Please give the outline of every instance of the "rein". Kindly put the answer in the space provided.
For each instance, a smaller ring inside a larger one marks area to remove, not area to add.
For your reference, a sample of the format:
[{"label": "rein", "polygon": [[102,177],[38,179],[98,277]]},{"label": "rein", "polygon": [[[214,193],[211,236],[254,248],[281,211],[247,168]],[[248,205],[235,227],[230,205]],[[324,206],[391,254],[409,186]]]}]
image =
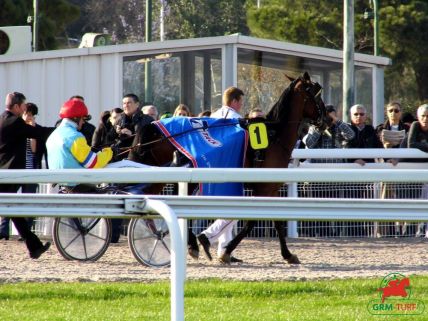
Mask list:
[{"label": "rein", "polygon": [[[310,101],[317,107],[318,118],[315,120],[308,121],[316,126],[321,126],[324,121],[322,103],[321,96],[321,92],[322,88],[320,84],[311,82],[308,84],[306,80],[302,77],[293,80],[289,86],[290,93],[294,91],[296,85],[300,80],[302,83],[302,88],[297,91],[304,93],[303,104],[304,104],[303,109],[304,111],[306,104]],[[285,152],[280,154],[284,157],[289,154],[291,155],[292,151],[289,147],[277,137],[277,131],[272,135],[269,136],[273,138],[270,144],[274,144],[278,145]],[[253,160],[254,167],[260,167],[265,160],[265,156],[264,151],[257,151]],[[300,120],[296,121],[286,121],[287,124],[295,123],[300,124],[304,122],[304,117]],[[281,124],[284,120],[279,119],[275,120],[269,122],[275,124]],[[288,98],[285,102],[288,104]]]},{"label": "rein", "polygon": [[[193,128],[188,130],[168,136],[163,136],[158,139],[148,142],[143,143],[139,143],[129,148],[127,148],[118,154],[116,155],[119,156],[125,154],[138,147],[142,147],[146,146],[160,142],[167,140],[171,139],[169,138],[179,137],[187,134],[202,129],[200,128]],[[238,124],[223,124],[219,125],[208,126],[205,128],[201,128],[204,129],[215,128],[233,126],[237,125]],[[238,125],[241,125],[241,121],[240,123]],[[136,135],[135,133],[134,136]]]}]

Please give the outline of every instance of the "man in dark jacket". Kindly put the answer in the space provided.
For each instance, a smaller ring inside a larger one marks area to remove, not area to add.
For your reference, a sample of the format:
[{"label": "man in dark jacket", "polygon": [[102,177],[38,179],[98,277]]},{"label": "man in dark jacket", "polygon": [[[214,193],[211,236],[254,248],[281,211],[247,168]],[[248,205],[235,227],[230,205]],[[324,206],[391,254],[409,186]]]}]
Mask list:
[{"label": "man in dark jacket", "polygon": [[[357,104],[350,107],[351,121],[351,127],[355,134],[354,138],[348,145],[349,148],[382,148],[382,146],[377,135],[376,131],[372,125],[366,124],[367,118],[367,111],[365,107],[361,104]],[[367,162],[374,162],[374,159],[356,159],[355,162],[363,166]]]},{"label": "man in dark jacket", "polygon": [[[143,114],[140,110],[139,105],[139,101],[138,97],[134,94],[128,94],[123,97],[122,103],[123,111],[117,125],[117,131],[119,135],[119,143],[116,145],[121,149],[125,149],[131,146],[134,140],[136,133],[143,133],[142,128],[150,124],[154,120],[151,116]],[[119,160],[123,159],[127,157],[128,153],[124,152],[123,154],[119,155],[120,156],[114,160]]]},{"label": "man in dark jacket", "polygon": [[[144,135],[144,131],[154,119],[150,116],[143,114],[139,107],[139,97],[132,93],[124,96],[122,102],[123,112],[116,126],[116,130],[119,136],[118,141],[115,148],[122,152],[118,156],[114,158],[114,161],[118,161],[127,157],[129,153],[126,149],[136,142],[138,141],[136,134],[140,135]],[[122,219],[112,219],[112,234],[111,243],[117,243],[119,239]]]},{"label": "man in dark jacket", "polygon": [[[25,97],[22,93],[14,92],[6,95],[6,109],[4,113],[0,115],[0,169],[25,169],[26,165],[26,148],[27,138],[42,138],[46,137],[52,132],[53,128],[37,127],[26,124],[22,118],[22,116],[26,109]],[[42,244],[38,237],[29,229],[25,218],[11,218],[21,237],[24,238],[31,258],[36,259],[51,247],[49,242]],[[23,184],[0,184],[0,193],[16,193]],[[9,234],[0,234],[0,239],[4,238],[8,240]]]},{"label": "man in dark jacket", "polygon": [[[27,138],[26,155],[26,169],[42,169],[43,158],[47,167],[46,138],[42,139],[37,139]],[[26,104],[26,110],[22,117],[26,123],[32,126],[41,127],[40,125],[36,123],[35,119],[38,112],[38,108],[36,104],[30,102]],[[9,224],[10,218],[6,217],[1,219],[0,234],[9,235]],[[37,193],[39,184],[22,184],[22,193]],[[27,219],[28,225],[31,229],[35,218],[29,217]],[[23,240],[21,237],[19,240]]]}]

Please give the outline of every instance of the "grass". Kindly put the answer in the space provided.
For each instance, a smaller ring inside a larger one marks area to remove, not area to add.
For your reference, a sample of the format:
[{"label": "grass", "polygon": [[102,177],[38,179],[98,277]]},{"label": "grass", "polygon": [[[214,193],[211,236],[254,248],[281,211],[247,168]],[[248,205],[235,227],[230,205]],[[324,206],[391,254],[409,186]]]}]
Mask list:
[{"label": "grass", "polygon": [[[378,279],[356,279],[325,281],[249,282],[225,281],[215,279],[186,282],[185,295],[185,320],[276,320],[335,320],[428,320],[428,310],[419,316],[373,316],[365,309],[369,301],[379,297],[376,291],[382,279]],[[149,283],[24,283],[0,285],[0,321],[48,320],[88,320],[92,321],[123,320],[170,320],[169,282]],[[428,309],[428,276],[412,276],[411,281],[413,298],[423,301]]]}]

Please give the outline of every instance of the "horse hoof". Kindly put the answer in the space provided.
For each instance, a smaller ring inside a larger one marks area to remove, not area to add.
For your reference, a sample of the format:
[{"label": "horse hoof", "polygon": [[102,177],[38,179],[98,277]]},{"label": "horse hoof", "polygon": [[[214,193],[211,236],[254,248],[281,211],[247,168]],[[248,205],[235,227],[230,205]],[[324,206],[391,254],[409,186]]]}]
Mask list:
[{"label": "horse hoof", "polygon": [[218,258],[220,262],[221,263],[226,265],[230,265],[231,263],[231,255],[226,253],[223,254]]},{"label": "horse hoof", "polygon": [[298,258],[295,254],[293,254],[287,259],[285,260],[290,264],[301,264],[300,260]]},{"label": "horse hoof", "polygon": [[210,245],[211,245],[208,239],[205,234],[202,233],[198,235],[197,238],[202,247],[204,251],[204,253],[208,259],[208,260],[212,261],[212,257],[210,253]]},{"label": "horse hoof", "polygon": [[190,256],[191,257],[196,260],[200,259],[199,258],[199,250],[194,249],[190,247],[188,249],[188,253]]}]

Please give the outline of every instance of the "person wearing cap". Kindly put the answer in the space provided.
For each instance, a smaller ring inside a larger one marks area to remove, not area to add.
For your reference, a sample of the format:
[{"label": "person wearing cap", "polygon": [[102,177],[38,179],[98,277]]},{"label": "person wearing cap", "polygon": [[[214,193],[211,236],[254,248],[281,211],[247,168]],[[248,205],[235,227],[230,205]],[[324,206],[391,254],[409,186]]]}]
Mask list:
[{"label": "person wearing cap", "polygon": [[[25,123],[22,116],[26,110],[26,98],[22,93],[16,92],[7,94],[5,103],[6,109],[0,116],[0,169],[25,169],[26,165],[26,150],[27,138],[35,138],[44,139],[52,132],[53,128],[38,126],[33,126]],[[11,219],[21,237],[24,239],[31,259],[37,259],[50,248],[50,241],[43,244],[37,236],[29,229],[26,218],[11,218]],[[23,184],[0,184],[0,193],[16,193]],[[0,235],[0,239],[9,239],[8,231],[2,231]]]},{"label": "person wearing cap", "polygon": [[[94,133],[95,133],[96,127],[92,124],[88,122],[92,119],[92,117],[88,112],[88,115],[84,118],[84,122],[80,130],[80,131],[85,137],[87,141],[88,145],[91,145]],[[85,102],[84,97],[83,97],[79,95],[75,95],[71,97],[70,96],[69,100],[74,99],[78,99],[82,101],[83,102]]]},{"label": "person wearing cap", "polygon": [[[60,124],[49,137],[46,144],[48,156],[48,164],[50,169],[79,169],[86,168],[88,169],[105,167],[111,159],[113,155],[112,149],[109,147],[103,149],[97,153],[93,152],[88,144],[83,134],[79,131],[83,125],[85,117],[88,115],[88,110],[84,102],[78,99],[74,98],[64,103],[60,110],[59,116],[62,120]],[[85,192],[83,185],[63,184],[66,192]]]}]

